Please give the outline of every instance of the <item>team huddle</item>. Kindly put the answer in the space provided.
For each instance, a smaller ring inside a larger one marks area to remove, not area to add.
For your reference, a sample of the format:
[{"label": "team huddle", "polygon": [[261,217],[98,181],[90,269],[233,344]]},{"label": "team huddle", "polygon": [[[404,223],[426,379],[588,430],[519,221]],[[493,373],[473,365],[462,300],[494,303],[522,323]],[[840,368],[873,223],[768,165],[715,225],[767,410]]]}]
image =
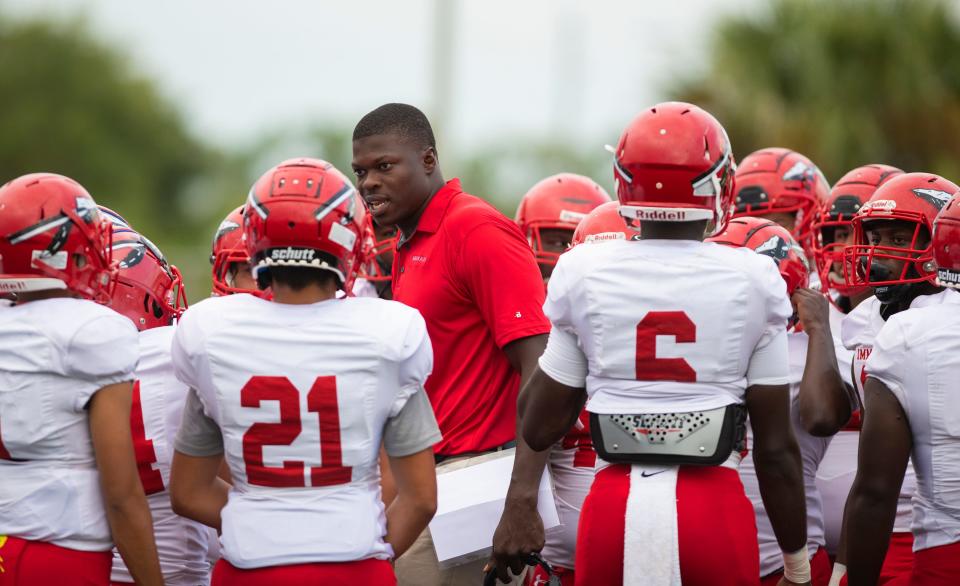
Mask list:
[{"label": "team huddle", "polygon": [[[430,122],[413,106],[389,103],[367,114],[353,131],[353,181],[329,163],[312,157],[286,160],[264,173],[212,236],[212,296],[188,308],[181,274],[151,241],[72,179],[51,173],[28,174],[0,186],[0,586],[55,584],[237,585],[288,584],[454,585],[504,582],[528,586],[960,584],[960,398],[954,399],[960,367],[960,187],[938,175],[871,163],[850,171],[831,186],[810,158],[785,148],[761,149],[736,162],[726,130],[711,114],[691,104],[672,102],[649,107],[631,121],[612,150],[616,200],[587,177],[564,172],[539,181],[522,199],[513,222],[442,174]],[[438,559],[428,525],[437,511],[437,475],[510,454],[513,470],[489,556],[451,565]],[[543,474],[549,477],[560,525],[544,530],[536,499]]]}]

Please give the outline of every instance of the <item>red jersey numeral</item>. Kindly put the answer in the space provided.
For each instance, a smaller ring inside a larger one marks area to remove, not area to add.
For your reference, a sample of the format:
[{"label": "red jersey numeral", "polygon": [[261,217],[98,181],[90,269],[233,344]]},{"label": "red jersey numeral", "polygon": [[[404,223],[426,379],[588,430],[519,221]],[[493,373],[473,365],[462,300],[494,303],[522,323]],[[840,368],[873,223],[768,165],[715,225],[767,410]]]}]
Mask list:
[{"label": "red jersey numeral", "polygon": [[696,341],[696,326],[683,311],[654,311],[648,313],[638,324],[636,330],[636,380],[656,381],[696,382],[697,374],[684,358],[660,358],[656,356],[656,344],[657,336],[674,336],[676,343],[692,343]]},{"label": "red jersey numeral", "polygon": [[[274,487],[305,487],[305,463],[301,461],[284,461],[281,466],[265,466],[263,460],[263,445],[290,446],[301,433],[300,391],[285,377],[267,376],[258,376],[250,379],[241,390],[241,403],[242,407],[259,408],[262,401],[278,401],[281,421],[270,423],[259,422],[252,424],[244,434],[242,441],[245,467],[249,482],[256,485]],[[347,483],[351,480],[352,468],[342,466],[340,427],[335,376],[317,377],[307,396],[308,412],[317,413],[319,422],[321,467],[310,466],[310,487],[327,486]]]},{"label": "red jersey numeral", "polygon": [[165,489],[160,471],[152,467],[157,461],[156,451],[152,440],[146,438],[145,427],[141,400],[140,381],[135,381],[133,391],[130,420],[132,436],[138,472],[145,494],[149,495],[161,492]]},{"label": "red jersey numeral", "polygon": [[0,429],[0,459],[9,460],[13,460],[13,459],[3,443],[2,436],[2,429]]},{"label": "red jersey numeral", "polygon": [[597,456],[596,452],[593,447],[589,424],[589,413],[582,410],[579,421],[583,427],[575,426],[562,440],[561,448],[566,449],[570,449],[577,448],[574,453],[573,464],[573,468],[591,468],[595,467]]}]

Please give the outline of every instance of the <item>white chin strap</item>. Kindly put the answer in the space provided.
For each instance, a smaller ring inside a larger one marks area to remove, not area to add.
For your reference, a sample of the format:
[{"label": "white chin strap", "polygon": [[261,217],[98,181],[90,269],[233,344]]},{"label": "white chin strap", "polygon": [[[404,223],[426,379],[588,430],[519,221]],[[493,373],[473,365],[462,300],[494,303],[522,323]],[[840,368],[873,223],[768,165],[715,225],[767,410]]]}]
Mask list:
[{"label": "white chin strap", "polygon": [[252,270],[253,277],[256,280],[261,270],[269,268],[273,266],[285,266],[311,268],[333,272],[339,279],[341,284],[345,283],[345,276],[340,270],[319,259],[314,259],[313,261],[293,260],[275,260],[268,258],[264,258],[255,265]]}]

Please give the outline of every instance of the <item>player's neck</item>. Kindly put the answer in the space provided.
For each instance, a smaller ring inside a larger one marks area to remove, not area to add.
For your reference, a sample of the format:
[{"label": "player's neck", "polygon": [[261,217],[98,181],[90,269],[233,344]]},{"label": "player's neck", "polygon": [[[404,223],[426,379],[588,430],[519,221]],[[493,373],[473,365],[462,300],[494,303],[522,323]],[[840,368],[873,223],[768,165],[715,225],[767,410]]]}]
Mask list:
[{"label": "player's neck", "polygon": [[77,296],[74,292],[64,289],[49,289],[49,290],[26,292],[22,292],[17,294],[16,304],[22,304],[33,301],[56,298],[76,298]]},{"label": "player's neck", "polygon": [[271,288],[273,296],[273,301],[277,303],[295,305],[306,305],[320,302],[335,298],[337,290],[335,285],[331,282],[327,282],[323,284],[315,283],[311,283],[301,289],[294,289],[286,285],[274,282]]},{"label": "player's neck", "polygon": [[640,236],[641,240],[685,240],[702,242],[705,236],[706,221],[676,222],[645,221],[641,220]]}]

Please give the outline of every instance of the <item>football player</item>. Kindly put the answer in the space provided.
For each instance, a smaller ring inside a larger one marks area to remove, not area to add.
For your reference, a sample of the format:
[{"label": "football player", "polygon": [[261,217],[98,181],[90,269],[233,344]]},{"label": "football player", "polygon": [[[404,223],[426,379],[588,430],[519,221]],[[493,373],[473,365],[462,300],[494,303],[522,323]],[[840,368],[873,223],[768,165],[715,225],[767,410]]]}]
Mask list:
[{"label": "football player", "polygon": [[766,148],[754,152],[743,159],[736,171],[736,196],[734,202],[734,216],[757,216],[774,221],[787,229],[810,255],[810,229],[813,218],[821,203],[829,194],[830,186],[820,170],[810,159],[799,153],[783,148]]},{"label": "football player", "polygon": [[691,104],[662,103],[643,111],[627,126],[615,150],[614,170],[621,215],[641,225],[641,241],[617,240],[574,248],[560,258],[550,280],[545,311],[553,325],[548,346],[521,397],[519,413],[538,413],[538,417],[523,417],[522,433],[531,447],[542,451],[561,439],[573,425],[586,403],[594,447],[607,466],[599,470],[581,511],[576,554],[576,584],[757,584],[759,571],[754,513],[736,471],[744,445],[746,415],[749,411],[754,431],[754,456],[761,489],[784,558],[785,584],[810,583],[800,451],[789,425],[789,382],[786,324],[793,312],[777,266],[751,251],[702,242],[705,234],[722,231],[732,198],[734,160],[725,130],[710,114]]},{"label": "football player", "polygon": [[[934,219],[958,187],[944,178],[928,173],[907,173],[891,178],[879,187],[852,219],[853,244],[844,248],[842,265],[846,284],[853,287],[871,287],[875,295],[860,303],[844,318],[841,325],[842,342],[853,354],[853,381],[857,391],[856,401],[862,405],[864,400],[864,384],[869,373],[867,363],[876,338],[887,319],[904,310],[943,303],[950,297],[934,283],[936,272],[932,257],[931,232]],[[915,476],[912,471],[907,473],[900,490],[896,521],[880,576],[880,583],[909,576],[912,565],[911,504],[916,488]],[[843,538],[837,561],[845,563],[844,547],[852,545],[851,539]]]},{"label": "football player", "polygon": [[[139,361],[135,375],[130,421],[139,476],[151,510],[155,538],[164,581],[167,586],[193,586],[209,583],[210,566],[207,560],[208,527],[172,513],[168,489],[174,437],[181,420],[188,389],[174,377],[170,356],[174,320],[186,307],[185,292],[179,271],[167,261],[153,243],[132,229],[121,216],[101,206],[101,213],[111,220],[113,231],[111,250],[112,261],[119,271],[109,307],[131,320],[139,331]],[[112,584],[129,584],[135,581],[115,549],[111,579]]]},{"label": "football player", "polygon": [[100,215],[93,199],[80,184],[64,176],[40,172],[14,179],[0,189],[0,290],[16,293],[16,304],[0,311],[0,537],[0,585],[72,584],[109,585],[112,548],[115,544],[138,584],[162,585],[148,504],[138,476],[130,425],[131,400],[137,356],[137,331],[129,320],[95,302],[107,302],[115,275],[110,265],[111,224]]},{"label": "football player", "polygon": [[879,164],[870,164],[851,170],[836,183],[813,219],[811,243],[823,293],[829,296],[830,304],[824,303],[822,296],[811,291],[803,291],[795,297],[804,328],[812,343],[819,339],[820,348],[808,354],[808,379],[818,383],[803,386],[799,398],[801,420],[809,432],[818,436],[833,438],[818,470],[817,486],[822,498],[826,550],[840,560],[834,567],[834,586],[845,572],[845,556],[840,550],[843,511],[856,470],[860,423],[859,401],[856,397],[852,368],[853,352],[845,348],[840,336],[843,317],[872,294],[871,288],[850,286],[845,283],[843,265],[843,248],[852,243],[852,218],[869,199],[880,185],[903,172],[895,167]]},{"label": "football player", "polygon": [[[911,585],[956,585],[960,570],[960,434],[957,383],[960,378],[960,295],[955,290],[960,284],[960,201],[956,197],[941,211],[933,226],[932,246],[927,248],[919,222],[910,239],[912,252],[896,257],[890,247],[897,242],[896,226],[890,226],[894,236],[886,235],[880,221],[863,222],[869,244],[882,244],[889,250],[874,249],[875,257],[883,257],[889,276],[872,275],[883,281],[892,277],[926,277],[930,254],[916,250],[931,250],[938,269],[938,284],[951,288],[938,294],[918,296],[907,310],[888,316],[875,340],[866,366],[865,403],[859,466],[847,506],[847,551],[850,585],[878,584],[884,552],[898,513],[898,498],[909,458],[916,470],[917,486],[913,501],[913,566],[908,578]],[[889,199],[872,201],[874,205],[889,201],[872,209],[906,212],[919,206],[900,206],[914,196],[936,207],[947,182],[929,175],[912,174],[923,180],[903,184],[905,190],[885,194]],[[909,292],[904,292],[898,304],[908,303]],[[916,285],[931,291],[929,280]],[[915,301],[927,297],[921,308]]]},{"label": "football player", "polygon": [[[583,502],[594,479],[597,456],[592,444],[589,427],[589,414],[583,410],[576,423],[562,439],[551,447],[547,465],[553,481],[556,506],[560,520],[561,529],[545,534],[545,544],[541,554],[551,567],[563,586],[573,586],[575,582],[575,552],[578,523]],[[628,238],[640,232],[629,229],[619,213],[617,202],[608,201],[589,212],[577,225],[569,243],[575,246],[587,242],[597,242],[615,238]],[[524,581],[527,586],[535,586],[548,583],[549,577],[543,566],[537,565],[529,570]]]},{"label": "football player", "polygon": [[534,251],[543,279],[547,282],[560,254],[568,249],[574,232],[579,222],[593,209],[611,199],[604,189],[594,181],[584,176],[571,173],[561,173],[543,179],[531,188],[522,198],[517,209],[515,219]]},{"label": "football player", "polygon": [[[423,320],[416,311],[397,303],[367,298],[336,298],[337,290],[349,291],[361,259],[363,213],[350,182],[329,163],[314,159],[293,159],[270,169],[253,185],[244,210],[244,241],[259,289],[272,289],[272,301],[248,295],[208,298],[187,310],[178,324],[172,347],[175,375],[190,387],[173,463],[170,495],[176,512],[221,530],[222,556],[213,574],[213,584],[392,584],[396,581],[388,560],[402,554],[426,526],[436,507],[436,484],[432,448],[440,433],[422,386],[432,367],[432,351]],[[380,501],[378,452],[382,443],[389,455],[399,495],[386,510]],[[234,483],[231,488],[216,477],[220,453],[225,454]]]},{"label": "football player", "polygon": [[219,225],[212,241],[210,261],[212,268],[213,295],[221,296],[236,293],[250,293],[256,295],[260,294],[252,275],[248,256],[242,241],[243,205],[229,213]]},{"label": "football player", "polygon": [[[807,539],[811,565],[812,583],[816,586],[826,586],[830,578],[831,568],[824,541],[824,523],[820,497],[815,480],[818,467],[830,442],[830,438],[817,437],[808,433],[800,421],[798,401],[811,339],[803,329],[791,325],[788,334],[790,377],[790,419],[799,445],[802,460],[807,519]],[[809,279],[809,267],[803,250],[785,228],[771,221],[753,217],[742,217],[731,220],[724,232],[707,240],[723,245],[749,248],[774,260],[786,284],[788,295],[793,297],[796,291],[807,286]],[[748,457],[741,463],[740,474],[747,495],[753,504],[757,520],[761,584],[775,586],[783,575],[782,556],[761,498],[755,467]],[[753,437],[748,432],[748,450]]]}]

